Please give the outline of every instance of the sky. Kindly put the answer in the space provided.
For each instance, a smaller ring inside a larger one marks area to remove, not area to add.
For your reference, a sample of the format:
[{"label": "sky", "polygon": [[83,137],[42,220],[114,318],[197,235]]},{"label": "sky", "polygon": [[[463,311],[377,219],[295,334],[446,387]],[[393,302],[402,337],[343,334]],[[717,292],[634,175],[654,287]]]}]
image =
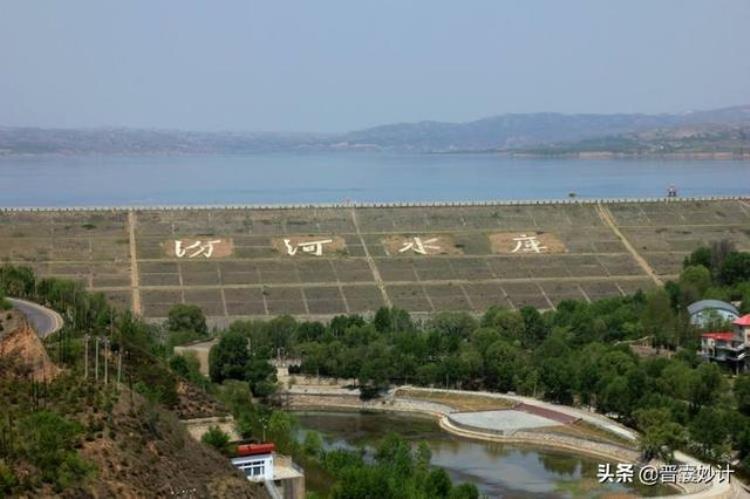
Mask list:
[{"label": "sky", "polygon": [[79,127],[116,126],[213,130],[339,132],[387,123],[429,120],[468,121],[497,114],[538,112],[591,113],[633,112],[656,113],[708,109],[750,103],[750,0],[304,0],[131,0],[116,2],[97,0],[1,0],[0,5],[0,126]]}]

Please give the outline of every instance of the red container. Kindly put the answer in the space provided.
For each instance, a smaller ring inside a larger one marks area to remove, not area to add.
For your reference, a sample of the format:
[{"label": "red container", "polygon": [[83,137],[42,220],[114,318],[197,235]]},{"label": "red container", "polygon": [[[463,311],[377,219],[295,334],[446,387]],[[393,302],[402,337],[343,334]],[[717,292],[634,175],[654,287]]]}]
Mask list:
[{"label": "red container", "polygon": [[245,444],[237,446],[236,452],[238,456],[246,456],[262,454],[267,454],[272,453],[275,449],[275,444],[271,443],[264,443],[260,444]]}]

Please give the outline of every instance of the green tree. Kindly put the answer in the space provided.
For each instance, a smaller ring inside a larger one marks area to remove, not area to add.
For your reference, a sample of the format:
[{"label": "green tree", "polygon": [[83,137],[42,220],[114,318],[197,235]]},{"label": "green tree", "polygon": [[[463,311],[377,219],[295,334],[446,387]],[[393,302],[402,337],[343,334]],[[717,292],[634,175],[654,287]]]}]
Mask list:
[{"label": "green tree", "polygon": [[711,274],[708,268],[707,268],[702,265],[690,265],[692,266],[685,267],[680,274],[679,283],[683,293],[686,293],[688,289],[694,290],[698,298],[702,297],[706,291],[712,284]]},{"label": "green tree", "polygon": [[450,478],[445,470],[441,468],[434,468],[429,473],[426,480],[425,491],[430,498],[446,498],[451,491],[452,486]]},{"label": "green tree", "polygon": [[738,409],[743,414],[746,416],[750,416],[750,373],[742,373],[735,379],[733,390]]},{"label": "green tree", "polygon": [[683,427],[672,420],[670,413],[667,409],[661,408],[657,409],[642,409],[635,412],[637,424],[641,431],[639,445],[645,461],[657,458],[669,463],[673,461],[674,451],[683,446],[687,441],[687,433]]},{"label": "green tree", "polygon": [[277,378],[276,375],[276,368],[266,359],[257,357],[253,357],[247,364],[246,373],[246,378],[250,385],[251,390],[256,397],[266,398],[275,392]]},{"label": "green tree", "polygon": [[720,269],[719,277],[723,283],[729,286],[743,282],[750,281],[750,252],[732,252],[727,255]]},{"label": "green tree", "polygon": [[711,249],[707,247],[700,247],[695,250],[687,257],[685,259],[683,263],[683,267],[686,268],[690,266],[702,266],[708,269],[712,269],[712,258]]},{"label": "green tree", "polygon": [[303,446],[304,452],[309,456],[317,457],[320,456],[323,450],[323,442],[321,437],[319,433],[314,431],[308,431],[305,435]]},{"label": "green tree", "polygon": [[448,495],[448,499],[478,499],[479,496],[479,492],[476,486],[472,483],[463,483],[459,485],[454,487],[453,487]]},{"label": "green tree", "polygon": [[223,431],[217,426],[211,426],[207,432],[201,437],[201,441],[205,444],[209,445],[222,453],[227,454],[230,438],[228,434]]},{"label": "green tree", "polygon": [[169,309],[166,325],[167,330],[174,332],[188,331],[197,333],[204,336],[208,334],[208,329],[205,317],[201,308],[195,305],[181,304],[176,304]]},{"label": "green tree", "polygon": [[721,411],[713,407],[702,407],[696,416],[694,417],[689,426],[690,436],[692,440],[699,444],[704,455],[713,459],[719,459],[728,449],[726,444],[729,435],[725,420]]},{"label": "green tree", "polygon": [[689,383],[689,396],[691,408],[694,412],[699,411],[702,407],[711,405],[722,396],[726,389],[726,381],[722,375],[720,368],[716,364],[710,363],[705,363],[698,366],[698,368],[692,371]]},{"label": "green tree", "polygon": [[376,312],[372,322],[374,326],[378,332],[383,333],[391,332],[392,328],[390,309],[387,307],[380,307]]},{"label": "green tree", "polygon": [[268,421],[267,430],[268,428],[268,438],[276,444],[281,452],[291,453],[294,448],[295,441],[294,438],[294,432],[297,425],[296,420],[292,414],[281,411],[273,411]]},{"label": "green tree", "polygon": [[209,353],[209,372],[211,380],[217,383],[221,383],[224,379],[229,379],[246,380],[246,367],[249,359],[248,346],[248,340],[243,334],[230,331],[222,336],[217,344],[212,347]]}]

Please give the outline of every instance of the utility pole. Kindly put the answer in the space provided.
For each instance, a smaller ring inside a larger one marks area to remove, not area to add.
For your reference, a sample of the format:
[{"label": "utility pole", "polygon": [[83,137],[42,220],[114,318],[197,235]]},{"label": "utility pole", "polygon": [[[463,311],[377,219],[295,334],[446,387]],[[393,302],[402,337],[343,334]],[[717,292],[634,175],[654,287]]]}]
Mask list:
[{"label": "utility pole", "polygon": [[120,346],[118,350],[118,355],[117,376],[117,381],[118,385],[119,385],[121,381],[122,369],[122,344],[120,344]]},{"label": "utility pole", "polygon": [[88,356],[89,342],[89,336],[87,333],[84,337],[84,369],[85,373],[84,375],[84,379],[88,379],[88,366],[89,360],[88,361],[89,354]]},{"label": "utility pole", "polygon": [[104,384],[107,385],[108,383],[108,363],[109,355],[108,357],[109,339],[105,337],[104,342]]},{"label": "utility pole", "polygon": [[99,346],[100,340],[99,336],[97,336],[95,342],[95,379],[98,383],[99,377]]}]

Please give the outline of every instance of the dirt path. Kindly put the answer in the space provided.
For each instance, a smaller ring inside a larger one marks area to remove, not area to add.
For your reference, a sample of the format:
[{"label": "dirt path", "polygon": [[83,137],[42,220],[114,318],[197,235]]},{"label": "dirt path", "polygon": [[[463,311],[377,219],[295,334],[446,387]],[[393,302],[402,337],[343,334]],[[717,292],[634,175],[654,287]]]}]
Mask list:
[{"label": "dirt path", "polygon": [[392,303],[387,293],[386,287],[375,262],[371,255],[363,237],[356,212],[356,208],[352,207],[351,210],[352,221],[355,228],[365,254],[365,257],[372,272],[373,278],[381,293],[385,304],[388,307],[393,307]]},{"label": "dirt path", "polygon": [[646,274],[660,287],[663,283],[648,263],[636,250],[616,225],[608,207],[607,207],[598,202],[597,206],[597,210],[601,218],[610,228],[620,240]]},{"label": "dirt path", "polygon": [[132,308],[134,313],[138,315],[142,315],[141,299],[140,295],[138,266],[136,244],[135,229],[137,221],[135,212],[131,209],[128,213],[129,250],[130,258],[130,274],[132,298]]}]

